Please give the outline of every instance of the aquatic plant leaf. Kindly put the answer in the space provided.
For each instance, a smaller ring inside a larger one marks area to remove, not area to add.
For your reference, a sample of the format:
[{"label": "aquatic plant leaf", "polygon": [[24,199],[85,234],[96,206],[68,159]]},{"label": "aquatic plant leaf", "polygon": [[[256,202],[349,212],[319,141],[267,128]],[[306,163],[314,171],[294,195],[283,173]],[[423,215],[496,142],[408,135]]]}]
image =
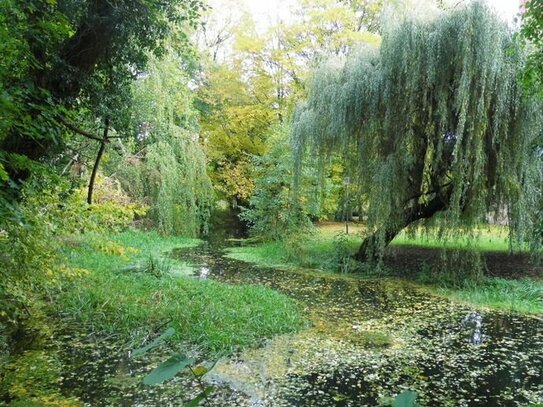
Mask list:
[{"label": "aquatic plant leaf", "polygon": [[193,373],[196,377],[200,377],[204,375],[209,371],[205,366],[201,365],[193,369]]},{"label": "aquatic plant leaf", "polygon": [[170,327],[166,331],[156,338],[151,342],[145,346],[137,349],[133,351],[132,356],[134,357],[145,354],[146,352],[155,347],[159,345],[167,338],[174,335],[175,333],[175,329]]},{"label": "aquatic plant leaf", "polygon": [[392,407],[416,407],[420,405],[416,402],[417,396],[418,398],[418,393],[413,391],[404,391],[398,395],[392,402]]},{"label": "aquatic plant leaf", "polygon": [[195,398],[185,405],[185,407],[197,407],[201,401],[202,401],[208,397],[215,389],[213,386],[208,386],[206,389],[199,394]]},{"label": "aquatic plant leaf", "polygon": [[194,362],[194,359],[188,358],[182,354],[178,354],[173,356],[153,370],[151,373],[144,378],[143,383],[147,385],[155,385],[172,378],[183,369],[189,365]]}]

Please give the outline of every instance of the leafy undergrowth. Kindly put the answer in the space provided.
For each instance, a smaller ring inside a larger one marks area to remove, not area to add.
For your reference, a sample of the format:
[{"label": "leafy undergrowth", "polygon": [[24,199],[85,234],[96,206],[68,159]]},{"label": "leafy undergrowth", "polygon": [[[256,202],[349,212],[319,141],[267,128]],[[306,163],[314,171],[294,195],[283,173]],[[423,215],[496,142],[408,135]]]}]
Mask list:
[{"label": "leafy undergrowth", "polygon": [[178,238],[164,238],[155,233],[131,231],[111,236],[105,239],[94,235],[72,242],[72,247],[65,248],[65,253],[70,266],[88,270],[86,277],[75,282],[65,289],[57,304],[59,311],[74,322],[99,333],[116,335],[123,341],[132,341],[132,345],[139,343],[143,337],[166,325],[176,328],[176,339],[198,346],[204,352],[227,353],[242,347],[254,345],[271,336],[295,330],[304,323],[295,302],[285,296],[267,288],[251,286],[233,286],[213,281],[201,280],[184,275],[178,271],[190,266],[170,260],[153,256],[170,249],[198,245],[198,240]]},{"label": "leafy undergrowth", "polygon": [[226,256],[235,259],[275,268],[313,268],[329,271],[359,271],[362,277],[381,277],[405,279],[423,286],[435,294],[479,306],[523,313],[538,314],[543,313],[543,280],[537,277],[541,267],[530,266],[526,256],[508,256],[509,244],[502,227],[493,226],[480,229],[478,238],[470,242],[471,248],[479,249],[487,259],[490,268],[496,268],[497,276],[472,276],[471,271],[467,269],[469,262],[464,266],[454,266],[455,271],[442,266],[434,267],[440,272],[428,273],[428,269],[440,260],[441,249],[463,249],[461,258],[469,257],[473,251],[464,249],[469,240],[459,237],[450,239],[444,243],[435,237],[427,236],[402,234],[394,241],[390,251],[394,253],[384,267],[379,267],[357,264],[350,258],[360,246],[360,227],[351,229],[354,233],[347,235],[341,234],[342,224],[327,224],[318,228],[318,233],[312,236],[283,241],[264,242],[253,246],[234,247],[226,249]]}]

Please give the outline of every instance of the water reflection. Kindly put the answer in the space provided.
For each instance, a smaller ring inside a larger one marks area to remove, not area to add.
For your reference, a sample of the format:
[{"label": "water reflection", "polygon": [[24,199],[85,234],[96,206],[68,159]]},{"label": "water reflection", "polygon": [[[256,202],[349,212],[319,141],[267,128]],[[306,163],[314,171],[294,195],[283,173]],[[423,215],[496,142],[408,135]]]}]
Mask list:
[{"label": "water reflection", "polygon": [[200,279],[207,279],[209,275],[210,271],[209,267],[203,266],[199,269],[198,275]]},{"label": "water reflection", "polygon": [[[543,402],[543,321],[504,313],[476,311],[394,282],[371,281],[304,270],[278,270],[255,266],[222,257],[219,246],[203,245],[198,248],[179,250],[174,254],[196,266],[195,278],[211,278],[233,284],[256,284],[271,287],[298,299],[311,322],[311,327],[297,334],[280,336],[267,341],[261,348],[248,350],[221,361],[207,378],[221,386],[209,406],[258,406],[262,407],[301,406],[376,406],[383,397],[393,395],[406,388],[417,389],[423,406],[519,406]],[[196,387],[189,377],[180,376],[165,385],[144,388],[140,379],[156,361],[143,359],[136,362],[126,358],[121,349],[86,338],[76,338],[66,335],[68,366],[81,366],[66,374],[64,385],[91,406],[159,406],[180,405]],[[152,355],[163,361],[165,355]],[[98,351],[89,364],[89,356]]]},{"label": "water reflection", "polygon": [[463,326],[468,327],[469,331],[470,342],[475,345],[479,345],[483,343],[483,337],[482,324],[483,318],[481,314],[477,312],[471,312],[463,319]]}]

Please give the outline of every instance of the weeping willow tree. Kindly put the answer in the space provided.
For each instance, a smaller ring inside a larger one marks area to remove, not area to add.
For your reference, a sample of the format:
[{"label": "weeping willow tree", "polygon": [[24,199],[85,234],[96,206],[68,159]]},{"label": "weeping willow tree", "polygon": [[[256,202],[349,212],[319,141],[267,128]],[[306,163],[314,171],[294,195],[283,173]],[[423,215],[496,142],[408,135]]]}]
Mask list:
[{"label": "weeping willow tree", "polygon": [[430,219],[439,213],[441,235],[471,231],[488,213],[506,210],[512,237],[525,242],[534,223],[534,208],[541,194],[541,105],[522,89],[517,79],[524,66],[524,54],[509,29],[484,3],[476,2],[464,8],[441,14],[431,21],[405,21],[385,33],[380,49],[363,49],[342,61],[330,61],[315,71],[307,101],[294,114],[293,135],[298,162],[309,144],[321,159],[341,152],[347,158],[354,149],[356,158],[348,163],[368,201],[368,234],[355,257],[361,260],[382,255],[384,248],[400,231],[417,221]]},{"label": "weeping willow tree", "polygon": [[213,200],[212,187],[206,172],[206,160],[201,148],[196,140],[191,139],[190,134],[182,131],[178,128],[172,127],[161,139],[148,147],[144,160],[139,163],[139,176],[142,187],[143,196],[150,204],[149,216],[154,220],[160,231],[166,234],[174,235],[195,236],[207,232],[207,225]]},{"label": "weeping willow tree", "polygon": [[161,58],[151,57],[148,72],[134,86],[134,120],[138,137],[135,143],[125,155],[115,171],[123,186],[133,197],[149,206],[148,216],[162,233],[172,235],[197,236],[206,232],[214,197],[211,182],[206,172],[207,165],[205,156],[198,140],[197,113],[193,107],[193,92],[189,89],[190,75],[186,71],[187,62],[172,49],[168,49],[166,54]]}]

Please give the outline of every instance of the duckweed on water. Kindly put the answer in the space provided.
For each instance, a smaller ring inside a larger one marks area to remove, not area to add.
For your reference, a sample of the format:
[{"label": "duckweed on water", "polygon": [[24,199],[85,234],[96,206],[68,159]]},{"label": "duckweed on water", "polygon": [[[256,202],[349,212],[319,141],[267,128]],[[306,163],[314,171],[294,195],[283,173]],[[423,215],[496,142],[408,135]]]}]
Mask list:
[{"label": "duckweed on water", "polygon": [[[487,267],[492,275],[471,280],[465,270],[454,270],[438,267],[434,263],[440,261],[441,249],[445,248],[466,250],[466,240],[459,237],[445,243],[441,242],[435,237],[417,234],[401,234],[393,242],[385,260],[385,266],[378,269],[374,267],[359,267],[360,275],[366,278],[380,277],[397,278],[422,284],[432,293],[478,306],[501,310],[532,314],[543,314],[543,280],[532,276],[541,274],[543,269],[531,263],[528,257],[519,253],[513,256],[508,256],[509,247],[503,228],[495,226],[482,229],[475,241],[470,241],[470,249],[465,253],[469,255],[471,249],[475,248],[483,251],[483,256],[487,258]],[[337,257],[335,240],[343,228],[342,224],[327,224],[319,226],[317,235],[310,236],[298,245],[295,252],[286,242],[266,242],[251,246],[231,247],[226,249],[226,258],[253,263],[261,266],[282,269],[295,269],[301,267],[306,267],[331,271],[338,271],[337,261],[329,260]],[[345,239],[345,248],[354,254],[361,242],[361,236],[355,232],[360,230],[360,226]],[[451,285],[447,283],[455,273],[459,273],[459,282]],[[440,268],[441,273],[436,272]]]},{"label": "duckweed on water", "polygon": [[[295,333],[279,335],[265,341],[261,347],[247,348],[222,359],[205,378],[220,387],[209,401],[208,406],[353,406],[377,406],[405,390],[416,390],[422,406],[518,406],[541,403],[543,399],[543,321],[518,315],[481,311],[431,295],[399,282],[371,281],[307,270],[276,270],[253,266],[222,257],[211,248],[204,246],[179,250],[175,255],[192,264],[196,270],[206,270],[205,276],[242,288],[256,284],[268,293],[273,289],[282,293],[279,298],[296,298],[311,322],[310,326]],[[143,387],[142,378],[174,351],[164,347],[140,360],[127,357],[126,349],[113,337],[105,338],[84,334],[76,324],[57,339],[65,348],[58,354],[64,368],[61,389],[94,406],[138,406],[176,405],[191,399],[200,391],[197,385],[188,375],[180,374],[170,382],[157,386]],[[202,362],[205,357],[197,348],[193,356]],[[156,284],[158,278],[147,276],[149,284]],[[479,326],[466,316],[476,314]],[[193,279],[194,283],[220,283]]]},{"label": "duckweed on water", "polygon": [[[304,323],[295,300],[266,287],[230,285],[221,282],[201,279],[176,272],[187,261],[167,260],[173,267],[159,267],[157,262],[150,270],[146,263],[150,256],[164,260],[162,251],[180,247],[193,247],[201,242],[192,239],[164,238],[154,233],[132,231],[112,236],[102,241],[91,235],[72,239],[64,245],[64,255],[69,265],[84,271],[79,279],[64,284],[54,301],[49,303],[49,312],[55,316],[57,323],[34,351],[15,356],[8,366],[1,366],[2,383],[0,391],[11,405],[38,406],[77,406],[80,401],[95,406],[167,405],[174,399],[176,403],[192,399],[200,390],[191,378],[180,375],[170,383],[150,388],[143,387],[142,378],[172,353],[171,347],[192,352],[200,358],[211,354],[228,353],[246,346],[255,346],[271,336],[299,329]],[[133,360],[127,357],[129,350],[142,346],[161,331],[163,326],[175,326],[177,335],[157,352],[141,360]]]},{"label": "duckweed on water", "polygon": [[42,406],[53,407],[74,407],[83,406],[83,403],[75,397],[67,397],[61,393],[59,388],[61,380],[63,368],[62,364],[58,357],[54,352],[41,350],[39,351],[27,351],[9,363],[4,369],[4,374],[0,388],[0,392],[13,401],[9,406],[16,407],[38,407]]},{"label": "duckweed on water", "polygon": [[[222,361],[207,379],[216,383],[221,383],[247,395],[246,405],[255,404],[269,406],[375,406],[404,390],[417,390],[420,404],[424,406],[518,406],[543,401],[543,357],[540,352],[543,342],[543,322],[538,319],[486,311],[482,312],[421,291],[411,284],[372,281],[317,272],[291,270],[273,270],[244,264],[231,260],[214,258],[210,276],[233,283],[249,283],[269,286],[298,299],[307,309],[313,327],[295,334],[276,337],[261,348],[245,351],[233,358]],[[387,347],[371,347],[356,339],[363,332],[383,332],[390,341]],[[474,312],[481,317],[480,331],[466,317]],[[202,258],[209,267],[210,254],[206,252]],[[198,256],[191,254],[197,249],[186,252],[196,263]]]}]

